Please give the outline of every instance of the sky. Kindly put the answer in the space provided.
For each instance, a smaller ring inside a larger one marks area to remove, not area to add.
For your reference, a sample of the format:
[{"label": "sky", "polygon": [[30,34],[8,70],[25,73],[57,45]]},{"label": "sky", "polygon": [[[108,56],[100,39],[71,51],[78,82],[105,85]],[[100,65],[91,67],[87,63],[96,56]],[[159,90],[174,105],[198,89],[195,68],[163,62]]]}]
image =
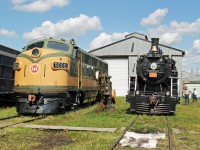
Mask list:
[{"label": "sky", "polygon": [[183,58],[183,70],[188,72],[200,70],[200,6],[200,0],[118,0],[0,0],[0,44],[20,51],[31,40],[42,37],[59,37],[68,40],[74,38],[78,46],[87,51],[124,39],[126,35],[134,32],[138,32],[148,36],[148,40],[155,37],[160,39],[160,43],[178,49],[183,50],[187,53]]}]

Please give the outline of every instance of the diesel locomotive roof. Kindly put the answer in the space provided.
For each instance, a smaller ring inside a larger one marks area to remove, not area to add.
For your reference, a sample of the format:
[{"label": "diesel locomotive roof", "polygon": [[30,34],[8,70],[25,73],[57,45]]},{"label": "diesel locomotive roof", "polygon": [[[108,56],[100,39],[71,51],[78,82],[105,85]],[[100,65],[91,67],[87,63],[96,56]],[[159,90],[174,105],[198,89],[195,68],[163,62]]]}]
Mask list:
[{"label": "diesel locomotive roof", "polygon": [[73,45],[72,45],[73,43],[66,41],[63,39],[55,38],[51,38],[52,37],[48,38],[42,38],[36,39],[28,43],[23,49],[23,51],[26,51],[31,49],[35,47],[42,48],[48,48],[61,50],[68,51],[71,49],[72,49]]},{"label": "diesel locomotive roof", "polygon": [[[101,59],[97,57],[93,54],[87,52],[77,46],[76,45],[75,40],[73,39],[69,41],[64,40],[66,39],[56,38],[51,37],[49,38],[42,38],[36,39],[32,41],[29,42],[23,49],[23,51],[26,51],[36,47],[41,48],[49,48],[63,50],[67,52],[68,50],[71,54],[74,48],[77,49],[83,53],[92,57],[96,58],[96,59],[105,63],[108,64],[108,63]],[[56,47],[49,46],[50,41],[51,42],[57,43],[61,45],[62,43],[62,48],[64,47],[64,49],[54,48]]]}]

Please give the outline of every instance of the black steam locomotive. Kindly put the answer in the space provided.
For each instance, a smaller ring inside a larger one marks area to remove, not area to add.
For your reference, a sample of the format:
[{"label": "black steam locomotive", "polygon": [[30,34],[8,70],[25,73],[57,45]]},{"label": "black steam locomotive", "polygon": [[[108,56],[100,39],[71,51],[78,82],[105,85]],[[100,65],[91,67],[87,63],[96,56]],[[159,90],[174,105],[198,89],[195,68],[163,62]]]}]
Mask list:
[{"label": "black steam locomotive", "polygon": [[17,55],[19,54],[19,52],[10,48],[6,47],[2,45],[0,45],[0,101],[1,105],[3,103],[12,102],[13,100],[13,93],[14,77],[13,64]]},{"label": "black steam locomotive", "polygon": [[142,55],[138,57],[136,69],[136,77],[130,77],[128,94],[125,99],[130,103],[130,111],[132,112],[144,114],[174,114],[176,108],[176,104],[180,102],[179,91],[179,83],[178,72],[175,64],[176,62],[172,59],[170,55],[163,55],[161,50],[158,46],[159,42],[159,38],[152,38],[152,43],[150,51],[146,55]]}]

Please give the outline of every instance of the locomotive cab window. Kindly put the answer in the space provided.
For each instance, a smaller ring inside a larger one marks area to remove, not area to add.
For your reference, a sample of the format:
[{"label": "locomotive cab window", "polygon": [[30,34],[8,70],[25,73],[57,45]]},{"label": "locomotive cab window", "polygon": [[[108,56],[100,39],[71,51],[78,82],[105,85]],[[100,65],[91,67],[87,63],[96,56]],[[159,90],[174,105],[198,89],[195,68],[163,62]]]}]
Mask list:
[{"label": "locomotive cab window", "polygon": [[41,48],[43,47],[44,43],[44,41],[42,41],[40,42],[34,43],[30,45],[25,49],[28,50],[29,50],[36,47]]},{"label": "locomotive cab window", "polygon": [[49,41],[47,47],[49,48],[62,50],[67,51],[69,51],[69,45],[62,43],[51,41]]}]

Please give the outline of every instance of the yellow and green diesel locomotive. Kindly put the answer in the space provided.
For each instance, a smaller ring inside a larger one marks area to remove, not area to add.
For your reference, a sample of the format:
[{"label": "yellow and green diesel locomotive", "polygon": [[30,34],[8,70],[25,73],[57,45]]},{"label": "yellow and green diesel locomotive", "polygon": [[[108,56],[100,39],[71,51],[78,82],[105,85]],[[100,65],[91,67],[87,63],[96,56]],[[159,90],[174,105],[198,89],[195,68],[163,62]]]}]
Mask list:
[{"label": "yellow and green diesel locomotive", "polygon": [[14,89],[17,111],[20,114],[55,114],[60,112],[60,110],[70,109],[89,101],[103,101],[105,105],[113,103],[115,98],[115,92],[112,92],[112,84],[108,75],[108,64],[104,61],[88,53],[77,46],[74,39],[67,41],[63,39],[49,37],[51,38],[42,38],[29,42],[23,49],[22,53],[19,54],[14,63],[13,68],[15,70],[14,85]]}]

